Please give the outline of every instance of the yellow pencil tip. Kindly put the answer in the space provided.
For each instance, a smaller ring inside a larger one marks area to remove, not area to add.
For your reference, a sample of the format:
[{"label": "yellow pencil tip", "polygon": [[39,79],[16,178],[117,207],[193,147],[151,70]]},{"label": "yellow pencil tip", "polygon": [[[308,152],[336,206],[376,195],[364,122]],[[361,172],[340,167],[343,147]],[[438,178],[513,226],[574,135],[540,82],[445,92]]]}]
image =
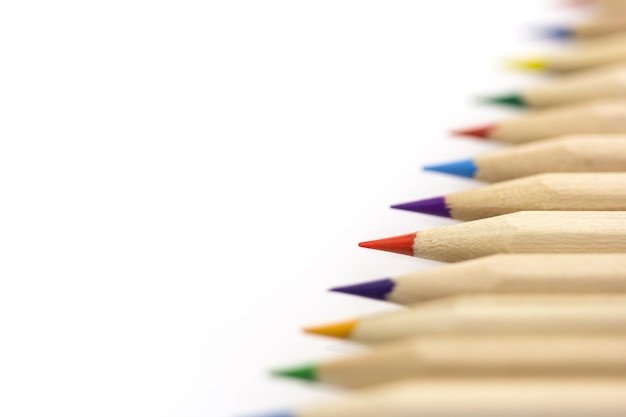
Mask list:
[{"label": "yellow pencil tip", "polygon": [[326,325],[310,327],[306,327],[303,329],[305,333],[327,336],[344,339],[349,338],[353,330],[359,322],[356,320],[349,320],[345,321]]},{"label": "yellow pencil tip", "polygon": [[547,69],[547,62],[543,59],[538,58],[536,59],[514,60],[508,62],[508,67],[512,69],[518,70],[533,71],[539,71]]}]

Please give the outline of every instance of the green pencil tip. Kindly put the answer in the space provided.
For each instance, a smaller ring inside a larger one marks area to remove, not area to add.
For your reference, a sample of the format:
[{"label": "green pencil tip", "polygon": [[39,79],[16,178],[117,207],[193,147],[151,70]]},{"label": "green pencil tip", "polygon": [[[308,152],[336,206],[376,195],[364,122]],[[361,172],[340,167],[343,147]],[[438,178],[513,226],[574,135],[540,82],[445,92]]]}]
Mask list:
[{"label": "green pencil tip", "polygon": [[291,368],[276,370],[272,371],[272,375],[277,376],[303,380],[308,381],[317,381],[318,377],[317,372],[318,370],[316,365],[305,365],[302,366]]},{"label": "green pencil tip", "polygon": [[498,96],[494,96],[479,98],[480,102],[492,104],[500,104],[517,107],[527,107],[527,103],[526,103],[521,95],[514,93],[508,94]]}]

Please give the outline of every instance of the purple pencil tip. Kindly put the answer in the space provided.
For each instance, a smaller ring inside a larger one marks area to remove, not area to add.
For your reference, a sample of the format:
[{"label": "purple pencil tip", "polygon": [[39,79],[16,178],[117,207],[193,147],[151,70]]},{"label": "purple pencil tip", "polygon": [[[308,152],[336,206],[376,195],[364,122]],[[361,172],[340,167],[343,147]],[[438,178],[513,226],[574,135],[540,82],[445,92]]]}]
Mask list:
[{"label": "purple pencil tip", "polygon": [[359,296],[379,300],[386,300],[387,296],[393,289],[395,285],[394,281],[388,278],[377,280],[348,286],[332,288],[330,291],[337,292]]},{"label": "purple pencil tip", "polygon": [[437,197],[400,204],[390,206],[392,208],[416,212],[446,217],[451,217],[450,211],[446,204],[445,197]]}]

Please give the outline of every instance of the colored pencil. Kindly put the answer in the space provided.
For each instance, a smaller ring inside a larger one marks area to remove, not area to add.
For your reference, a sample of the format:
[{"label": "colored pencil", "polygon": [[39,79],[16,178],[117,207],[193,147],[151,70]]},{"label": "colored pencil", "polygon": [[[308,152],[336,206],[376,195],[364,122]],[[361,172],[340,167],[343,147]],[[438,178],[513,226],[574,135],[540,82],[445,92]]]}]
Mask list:
[{"label": "colored pencil", "polygon": [[594,100],[535,111],[495,123],[478,127],[456,130],[451,133],[461,136],[470,136],[512,144],[516,144],[572,134],[626,134],[626,98],[607,98]]},{"label": "colored pencil", "polygon": [[339,398],[325,401],[319,404],[304,406],[288,411],[280,411],[252,417],[532,417],[624,417],[626,413],[626,380],[614,378],[462,378],[422,379],[401,381],[349,392]]},{"label": "colored pencil", "polygon": [[345,357],[316,363],[275,370],[274,375],[316,382],[348,388],[359,388],[411,378],[482,377],[626,377],[626,335],[600,335],[593,337],[582,335],[489,335],[450,335],[417,337],[383,345]]},{"label": "colored pencil", "polygon": [[510,180],[436,197],[392,205],[393,208],[451,218],[464,221],[481,219],[519,211],[543,210],[582,211],[626,211],[626,173],[547,173]]},{"label": "colored pencil", "polygon": [[502,335],[525,334],[541,334],[545,336],[555,334],[569,334],[573,333],[590,335],[609,334],[623,334],[626,338],[626,296],[617,294],[529,294],[523,295],[498,294],[494,295],[459,295],[416,304],[411,307],[328,324],[312,326],[303,329],[306,333],[349,340],[357,343],[374,344],[404,339],[409,337],[453,334],[498,334]]},{"label": "colored pencil", "polygon": [[614,211],[524,211],[430,229],[373,241],[361,242],[358,246],[444,262],[455,262],[498,253],[620,253],[626,251],[626,212]]},{"label": "colored pencil", "polygon": [[548,172],[626,172],[626,135],[571,135],[537,141],[486,153],[470,159],[423,167],[424,170],[438,172],[490,182],[496,182]]},{"label": "colored pencil", "polygon": [[621,33],[611,35],[607,35],[598,39],[583,41],[564,50],[550,54],[528,58],[515,60],[509,63],[512,68],[529,71],[543,71],[557,73],[563,73],[583,70],[626,61],[626,34]]},{"label": "colored pencil", "polygon": [[626,31],[626,17],[620,14],[618,14],[575,23],[574,24],[556,25],[544,28],[540,33],[547,38],[572,40],[593,38],[600,37],[607,35],[619,34],[621,32]]},{"label": "colored pencil", "polygon": [[626,64],[617,64],[578,72],[553,79],[536,86],[530,87],[518,92],[484,98],[482,101],[487,103],[502,104],[518,107],[542,108],[567,104],[600,98],[615,97],[626,97]]},{"label": "colored pencil", "polygon": [[416,271],[378,280],[333,288],[331,291],[407,305],[439,298],[467,294],[566,294],[603,293],[611,294],[626,293],[626,253],[617,254],[498,254],[423,270]]}]

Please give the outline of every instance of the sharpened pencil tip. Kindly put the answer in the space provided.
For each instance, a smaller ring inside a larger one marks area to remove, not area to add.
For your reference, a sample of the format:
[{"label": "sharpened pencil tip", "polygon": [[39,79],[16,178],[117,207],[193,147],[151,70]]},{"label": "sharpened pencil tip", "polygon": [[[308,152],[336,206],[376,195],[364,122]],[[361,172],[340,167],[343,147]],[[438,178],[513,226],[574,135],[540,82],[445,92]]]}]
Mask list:
[{"label": "sharpened pencil tip", "polygon": [[353,295],[378,300],[386,300],[388,294],[392,291],[395,286],[395,282],[388,278],[346,286],[332,288],[330,291]]},{"label": "sharpened pencil tip", "polygon": [[566,26],[551,26],[553,27],[548,27],[541,29],[537,31],[539,37],[548,39],[561,40],[571,40],[574,36],[574,31],[570,28]]},{"label": "sharpened pencil tip", "polygon": [[304,365],[296,367],[277,370],[272,371],[271,374],[274,376],[303,380],[308,381],[318,381],[317,369],[317,365]]},{"label": "sharpened pencil tip", "polygon": [[372,241],[368,241],[359,243],[360,247],[379,250],[412,256],[414,255],[413,246],[417,233],[412,233],[403,235],[387,238]]},{"label": "sharpened pencil tip", "polygon": [[530,71],[543,71],[547,69],[547,62],[543,59],[537,58],[535,59],[513,60],[509,61],[507,66],[511,69],[517,70]]},{"label": "sharpened pencil tip", "polygon": [[351,334],[353,330],[356,326],[358,322],[357,320],[350,320],[346,321],[338,322],[326,325],[307,327],[303,329],[305,333],[326,336],[343,339],[347,339]]},{"label": "sharpened pencil tip", "polygon": [[435,165],[427,166],[423,167],[423,170],[443,173],[458,176],[470,178],[474,178],[477,171],[477,166],[472,159],[464,160],[450,163]]},{"label": "sharpened pencil tip", "polygon": [[446,203],[445,197],[436,197],[434,198],[426,199],[400,204],[392,205],[391,208],[427,214],[435,215],[443,217],[451,217],[450,211]]},{"label": "sharpened pencil tip", "polygon": [[464,129],[451,130],[451,133],[456,136],[468,136],[480,138],[484,139],[488,139],[493,130],[496,128],[496,124],[490,124],[488,125],[482,126]]},{"label": "sharpened pencil tip", "polygon": [[520,94],[516,93],[512,93],[496,96],[491,96],[483,97],[479,98],[479,102],[483,103],[504,105],[521,108],[528,106],[524,99]]}]

